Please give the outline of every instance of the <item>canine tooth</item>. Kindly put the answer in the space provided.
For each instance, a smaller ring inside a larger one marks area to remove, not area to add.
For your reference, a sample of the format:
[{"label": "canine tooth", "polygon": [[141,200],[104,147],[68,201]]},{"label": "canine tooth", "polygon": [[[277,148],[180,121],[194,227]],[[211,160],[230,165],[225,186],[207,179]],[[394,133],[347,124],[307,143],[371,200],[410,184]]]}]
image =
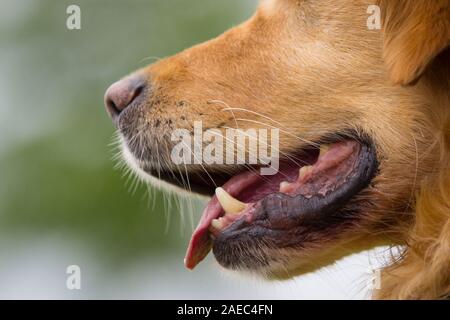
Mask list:
[{"label": "canine tooth", "polygon": [[223,226],[222,221],[221,221],[218,219],[214,219],[211,221],[211,225],[214,229],[221,230]]},{"label": "canine tooth", "polygon": [[299,179],[302,179],[305,175],[311,171],[313,167],[311,166],[304,166],[300,168],[299,173]]},{"label": "canine tooth", "polygon": [[320,150],[320,152],[319,157],[323,156],[325,154],[329,151],[330,147],[329,145],[323,144],[325,145],[321,145]]},{"label": "canine tooth", "polygon": [[223,188],[219,187],[218,189],[217,187],[215,192],[218,200],[225,212],[225,213],[230,214],[237,214],[244,210],[246,206],[245,203],[243,203],[234,198],[226,192]]}]

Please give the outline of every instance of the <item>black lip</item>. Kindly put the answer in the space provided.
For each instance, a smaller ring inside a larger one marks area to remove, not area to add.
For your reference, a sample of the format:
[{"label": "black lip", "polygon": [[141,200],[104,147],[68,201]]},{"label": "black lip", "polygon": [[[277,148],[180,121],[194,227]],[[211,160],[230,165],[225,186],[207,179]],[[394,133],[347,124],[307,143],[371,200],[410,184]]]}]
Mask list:
[{"label": "black lip", "polygon": [[273,223],[281,225],[285,224],[286,219],[296,224],[298,218],[304,219],[315,218],[319,215],[328,215],[338,210],[363,189],[368,186],[370,182],[375,175],[377,170],[377,163],[375,150],[367,145],[362,145],[359,156],[358,165],[355,171],[345,184],[325,196],[317,195],[307,198],[302,195],[292,196],[280,193],[271,194],[262,201],[260,205],[259,213],[256,217],[257,220],[269,219]]},{"label": "black lip", "polygon": [[[231,252],[234,246],[240,247],[244,244],[248,249],[258,244],[258,240],[263,240],[265,244],[270,243],[277,247],[288,247],[301,245],[302,241],[307,242],[308,235],[330,232],[329,230],[354,220],[359,216],[358,203],[352,203],[352,199],[364,189],[368,187],[378,170],[378,163],[375,149],[373,143],[363,143],[360,150],[358,163],[355,171],[343,185],[325,196],[317,195],[307,198],[302,195],[292,196],[281,193],[270,194],[256,204],[253,216],[253,221],[249,222],[244,218],[239,219],[224,230],[215,238],[213,245],[213,252],[218,262],[226,268],[246,264],[242,260],[238,263],[234,260],[235,256]],[[255,267],[256,260],[248,253],[249,262]],[[267,264],[265,260],[260,258],[258,264]],[[302,234],[302,237],[295,236]]]}]

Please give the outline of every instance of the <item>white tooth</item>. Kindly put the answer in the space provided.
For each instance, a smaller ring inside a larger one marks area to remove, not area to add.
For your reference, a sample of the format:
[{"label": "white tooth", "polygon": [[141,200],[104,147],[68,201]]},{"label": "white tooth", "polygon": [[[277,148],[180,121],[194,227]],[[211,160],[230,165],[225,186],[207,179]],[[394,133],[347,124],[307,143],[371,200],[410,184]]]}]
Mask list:
[{"label": "white tooth", "polygon": [[284,181],[280,183],[280,191],[281,191],[287,188],[290,184],[289,182]]},{"label": "white tooth", "polygon": [[297,179],[301,179],[312,170],[313,167],[311,166],[304,166],[300,168],[299,173],[299,178]]},{"label": "white tooth", "polygon": [[325,145],[321,145],[319,157],[323,156],[325,154],[329,151],[330,147],[329,145],[323,144]]},{"label": "white tooth", "polygon": [[215,192],[218,200],[225,212],[225,213],[230,214],[237,214],[244,210],[246,206],[246,204],[241,202],[234,198],[226,192],[223,188],[219,187],[218,189],[217,187]]},{"label": "white tooth", "polygon": [[221,230],[223,226],[222,221],[221,221],[218,219],[214,219],[211,221],[211,225],[214,229],[219,230]]}]

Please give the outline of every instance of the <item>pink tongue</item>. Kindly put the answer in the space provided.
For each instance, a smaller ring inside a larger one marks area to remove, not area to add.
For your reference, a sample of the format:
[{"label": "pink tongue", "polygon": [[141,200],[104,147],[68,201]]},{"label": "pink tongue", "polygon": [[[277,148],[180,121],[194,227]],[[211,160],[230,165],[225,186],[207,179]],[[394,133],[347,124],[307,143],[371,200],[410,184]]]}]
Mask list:
[{"label": "pink tongue", "polygon": [[[209,202],[203,213],[199,223],[191,238],[187,251],[185,259],[185,265],[188,269],[192,269],[205,258],[211,249],[212,245],[210,234],[208,230],[212,220],[220,217],[223,213],[222,208],[215,195],[213,197]],[[248,171],[233,177],[221,187],[234,197],[236,197],[246,188],[259,180],[261,176],[256,172]]]}]

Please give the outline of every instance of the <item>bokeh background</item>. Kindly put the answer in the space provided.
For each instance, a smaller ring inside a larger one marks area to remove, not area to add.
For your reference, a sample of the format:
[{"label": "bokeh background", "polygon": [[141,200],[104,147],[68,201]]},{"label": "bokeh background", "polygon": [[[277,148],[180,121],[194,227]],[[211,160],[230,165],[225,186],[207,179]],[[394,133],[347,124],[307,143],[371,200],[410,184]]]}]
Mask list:
[{"label": "bokeh background", "polygon": [[[184,251],[204,202],[193,199],[191,212],[178,208],[160,192],[136,183],[114,167],[113,126],[103,108],[103,94],[108,85],[128,73],[153,61],[215,36],[249,17],[257,6],[256,0],[80,0],[0,0],[0,298],[40,298],[77,299],[84,298],[124,299],[161,298],[255,299],[366,298],[370,268],[378,264],[381,251],[356,255],[314,274],[283,282],[270,282],[223,273],[210,257],[194,271],[186,271],[183,266]],[[73,31],[66,29],[66,7],[74,3],[81,7],[82,30]],[[73,264],[81,266],[82,290],[67,290],[66,285],[66,267]]]}]

